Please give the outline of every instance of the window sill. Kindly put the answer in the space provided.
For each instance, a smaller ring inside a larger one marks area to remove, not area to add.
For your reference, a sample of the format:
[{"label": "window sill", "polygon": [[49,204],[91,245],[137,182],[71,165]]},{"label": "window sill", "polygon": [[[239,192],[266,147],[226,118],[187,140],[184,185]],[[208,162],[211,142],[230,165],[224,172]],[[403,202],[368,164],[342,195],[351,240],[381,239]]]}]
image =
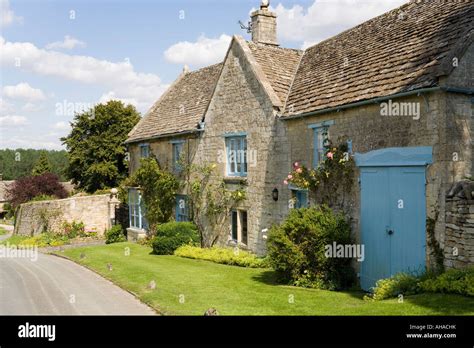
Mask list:
[{"label": "window sill", "polygon": [[235,176],[237,177],[231,177],[227,176],[223,179],[225,183],[232,184],[242,184],[246,185],[247,183],[247,177],[241,177]]}]

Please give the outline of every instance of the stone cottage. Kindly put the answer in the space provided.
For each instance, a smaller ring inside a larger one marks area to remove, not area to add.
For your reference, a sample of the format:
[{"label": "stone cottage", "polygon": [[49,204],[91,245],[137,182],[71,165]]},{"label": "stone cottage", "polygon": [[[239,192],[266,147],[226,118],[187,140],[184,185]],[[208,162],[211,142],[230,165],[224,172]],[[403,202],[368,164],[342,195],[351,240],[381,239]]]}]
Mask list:
[{"label": "stone cottage", "polygon": [[[446,243],[446,192],[454,182],[472,176],[474,66],[473,22],[474,4],[469,1],[448,1],[444,2],[412,1],[404,5],[302,51],[279,47],[276,33],[277,18],[264,2],[251,16],[252,41],[234,35],[223,63],[191,72],[186,69],[131,132],[127,141],[131,157],[131,171],[136,170],[140,157],[156,156],[161,166],[176,170],[177,159],[183,152],[190,163],[214,163],[219,177],[230,188],[245,183],[247,198],[228,215],[226,232],[220,236],[219,243],[226,244],[231,241],[260,254],[265,254],[266,232],[270,226],[281,221],[292,207],[305,207],[312,201],[307,192],[282,183],[295,161],[309,167],[316,167],[324,155],[323,146],[326,139],[347,143],[356,163],[356,187],[350,199],[352,225],[357,242],[365,244],[365,260],[358,268],[362,287],[368,289],[379,279],[403,270],[417,270],[433,263],[433,247],[451,256],[454,246],[467,265],[474,262],[474,244],[464,243],[474,237],[469,227],[458,241]],[[144,220],[141,213],[139,192],[130,189],[131,225],[128,235],[135,239],[144,233]],[[187,220],[186,197],[177,196],[176,220]],[[230,156],[235,150],[247,153],[241,162]],[[434,230],[427,234],[426,218],[434,219]],[[445,258],[446,267],[457,266],[450,256]]]}]

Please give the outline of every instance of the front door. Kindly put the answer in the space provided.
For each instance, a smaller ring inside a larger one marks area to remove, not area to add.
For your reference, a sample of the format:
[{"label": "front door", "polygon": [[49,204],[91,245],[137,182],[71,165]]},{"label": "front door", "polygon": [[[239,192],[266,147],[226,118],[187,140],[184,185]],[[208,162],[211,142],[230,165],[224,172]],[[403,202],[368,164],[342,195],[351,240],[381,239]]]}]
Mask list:
[{"label": "front door", "polygon": [[367,291],[374,286],[377,280],[389,277],[399,272],[410,272],[419,273],[425,269],[426,234],[426,223],[425,166],[375,166],[373,167],[361,167],[361,241],[365,248],[365,258],[361,265],[360,279],[362,288]]}]

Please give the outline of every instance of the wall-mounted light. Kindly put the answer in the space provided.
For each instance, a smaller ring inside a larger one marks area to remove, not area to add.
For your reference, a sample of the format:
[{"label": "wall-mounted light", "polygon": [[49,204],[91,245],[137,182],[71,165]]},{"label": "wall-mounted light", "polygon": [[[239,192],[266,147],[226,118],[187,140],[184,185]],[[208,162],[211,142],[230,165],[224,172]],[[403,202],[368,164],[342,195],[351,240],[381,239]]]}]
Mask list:
[{"label": "wall-mounted light", "polygon": [[272,192],[272,197],[274,201],[278,201],[279,197],[279,192],[277,188],[274,188]]}]

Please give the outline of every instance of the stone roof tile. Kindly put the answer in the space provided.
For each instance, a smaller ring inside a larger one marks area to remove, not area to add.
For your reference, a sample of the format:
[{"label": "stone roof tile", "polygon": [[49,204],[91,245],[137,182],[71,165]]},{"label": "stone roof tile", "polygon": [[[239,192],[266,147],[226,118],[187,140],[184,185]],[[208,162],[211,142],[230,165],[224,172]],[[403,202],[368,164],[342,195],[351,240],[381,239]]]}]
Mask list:
[{"label": "stone roof tile", "polygon": [[285,116],[300,114],[370,99],[437,85],[438,78],[441,74],[442,66],[447,64],[444,60],[452,60],[450,54],[460,42],[472,38],[474,17],[474,2],[458,0],[456,1],[412,1],[396,9],[368,21],[307,49],[302,58],[286,104]]}]

